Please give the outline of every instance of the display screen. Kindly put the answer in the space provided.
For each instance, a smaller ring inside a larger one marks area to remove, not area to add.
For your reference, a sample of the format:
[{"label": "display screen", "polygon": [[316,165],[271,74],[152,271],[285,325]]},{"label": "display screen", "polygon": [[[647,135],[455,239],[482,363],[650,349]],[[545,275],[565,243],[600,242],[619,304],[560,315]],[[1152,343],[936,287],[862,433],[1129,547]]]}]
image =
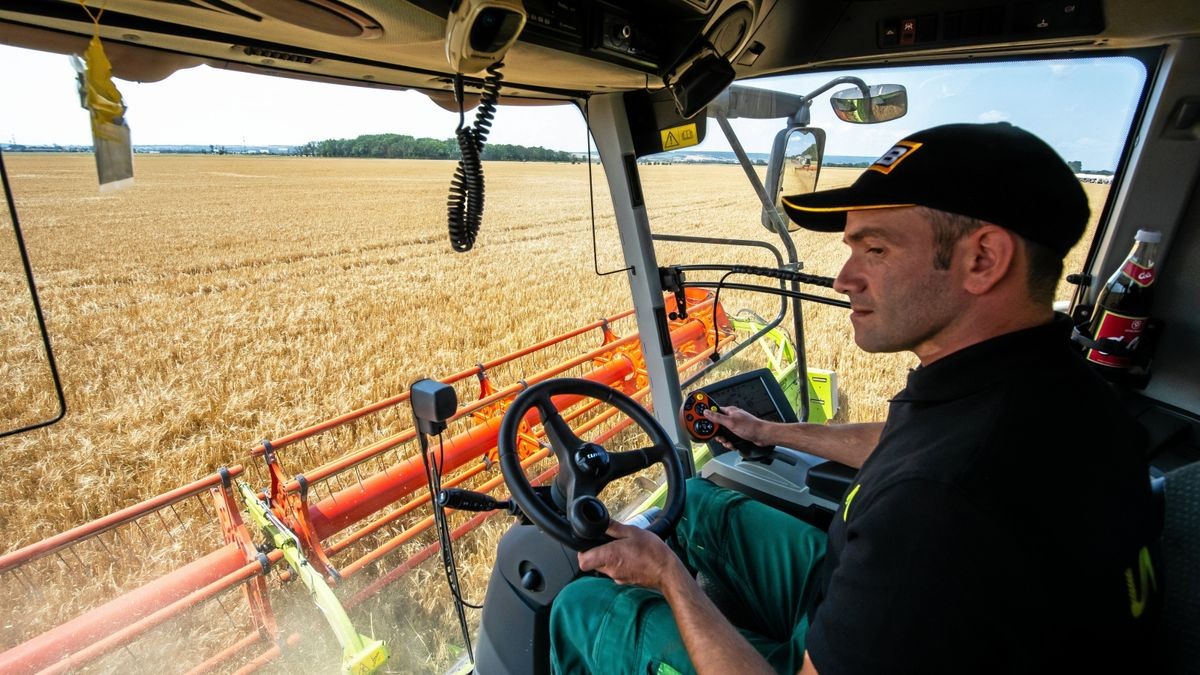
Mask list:
[{"label": "display screen", "polygon": [[768,369],[759,369],[702,388],[721,406],[735,406],[747,411],[764,420],[775,422],[796,422],[797,418],[780,386]]}]

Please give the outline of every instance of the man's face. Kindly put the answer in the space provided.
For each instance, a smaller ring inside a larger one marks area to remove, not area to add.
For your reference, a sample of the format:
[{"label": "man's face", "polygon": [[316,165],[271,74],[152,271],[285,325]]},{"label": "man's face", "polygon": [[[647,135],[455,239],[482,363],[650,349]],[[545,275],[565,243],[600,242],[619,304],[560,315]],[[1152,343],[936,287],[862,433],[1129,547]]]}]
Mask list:
[{"label": "man's face", "polygon": [[934,268],[935,243],[932,226],[917,208],[901,208],[849,212],[843,240],[850,247],[850,255],[835,280],[834,289],[848,296],[852,308],[851,320],[858,346],[868,352],[912,351],[922,358],[937,350],[937,337],[962,308],[962,288],[954,283],[957,266],[952,264],[950,270],[938,270]]}]

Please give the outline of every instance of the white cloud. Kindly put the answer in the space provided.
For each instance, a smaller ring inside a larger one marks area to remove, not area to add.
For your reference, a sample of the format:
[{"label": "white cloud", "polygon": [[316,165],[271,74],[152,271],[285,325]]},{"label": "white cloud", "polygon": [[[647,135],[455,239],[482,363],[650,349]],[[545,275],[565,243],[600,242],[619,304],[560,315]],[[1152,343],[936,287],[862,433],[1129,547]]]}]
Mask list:
[{"label": "white cloud", "polygon": [[979,115],[978,118],[979,122],[984,123],[1007,121],[1009,118],[1008,114],[1002,111],[996,110],[989,110]]},{"label": "white cloud", "polygon": [[955,68],[947,72],[941,72],[935,69],[936,74],[921,80],[914,86],[908,87],[912,90],[922,93],[921,100],[937,100],[957,96],[968,87],[974,78],[966,74],[961,69]]}]

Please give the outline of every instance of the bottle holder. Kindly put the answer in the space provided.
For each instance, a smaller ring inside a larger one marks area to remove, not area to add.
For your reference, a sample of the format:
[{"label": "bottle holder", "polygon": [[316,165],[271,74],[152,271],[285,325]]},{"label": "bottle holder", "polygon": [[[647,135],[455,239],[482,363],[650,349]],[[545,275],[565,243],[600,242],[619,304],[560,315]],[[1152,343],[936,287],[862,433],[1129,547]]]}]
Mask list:
[{"label": "bottle holder", "polygon": [[[1087,333],[1091,311],[1075,317],[1071,339],[1083,353],[1093,349],[1110,356],[1130,358],[1130,365],[1123,376],[1118,379],[1132,388],[1141,389],[1148,383],[1153,356],[1165,323],[1157,318],[1147,318],[1144,330],[1136,344],[1131,348],[1128,344],[1112,339],[1093,340]],[[1098,366],[1111,376],[1116,369]]]}]

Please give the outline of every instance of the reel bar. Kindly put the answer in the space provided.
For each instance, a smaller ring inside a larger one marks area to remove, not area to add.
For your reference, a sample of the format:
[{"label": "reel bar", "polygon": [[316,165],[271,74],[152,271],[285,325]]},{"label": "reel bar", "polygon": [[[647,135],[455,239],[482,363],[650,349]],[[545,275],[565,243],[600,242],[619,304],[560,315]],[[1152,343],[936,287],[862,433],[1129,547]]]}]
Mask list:
[{"label": "reel bar", "polygon": [[[211,488],[219,485],[223,482],[222,473],[218,472],[211,475],[121,510],[14,551],[0,556],[0,574],[52,554],[172,505],[185,499],[199,495]],[[230,478],[240,475],[244,470],[240,464],[227,469]]]}]

